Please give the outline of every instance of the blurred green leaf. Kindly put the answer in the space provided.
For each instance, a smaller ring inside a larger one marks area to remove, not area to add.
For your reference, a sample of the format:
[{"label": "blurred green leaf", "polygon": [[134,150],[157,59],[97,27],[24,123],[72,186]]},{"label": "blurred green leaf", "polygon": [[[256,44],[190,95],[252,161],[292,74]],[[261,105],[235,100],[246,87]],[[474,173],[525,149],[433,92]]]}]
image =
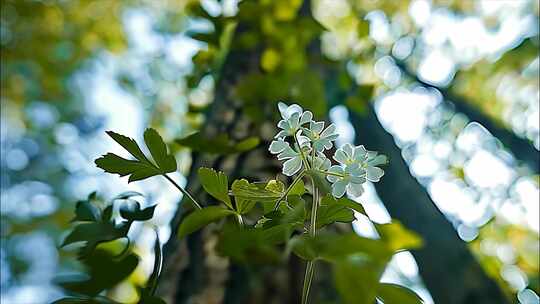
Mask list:
[{"label": "blurred green leaf", "polygon": [[89,278],[83,280],[77,281],[57,282],[63,288],[72,292],[89,296],[95,296],[104,290],[114,286],[129,276],[134,271],[138,264],[139,260],[138,256],[132,253],[122,257],[116,256],[105,250],[97,249],[83,261],[89,272]]},{"label": "blurred green leaf", "polygon": [[88,199],[86,200],[76,202],[75,217],[72,221],[98,221],[101,216],[101,210],[93,204],[92,205],[91,198],[92,195],[89,195]]},{"label": "blurred green leaf", "polygon": [[386,304],[400,303],[401,304],[420,304],[424,303],[420,297],[415,293],[411,290],[402,286],[394,284],[386,283],[380,283],[377,289],[377,298]]},{"label": "blurred green leaf", "polygon": [[79,296],[81,297],[68,297],[57,300],[51,303],[52,304],[119,304],[119,302],[117,302],[102,296],[90,297],[85,297]]},{"label": "blurred green leaf", "polygon": [[222,172],[217,172],[211,168],[206,168],[202,167],[204,168],[199,168],[198,173],[199,179],[205,191],[215,198],[224,203],[231,209],[233,208],[228,192],[228,179],[226,175]]},{"label": "blurred green leaf", "polygon": [[249,137],[239,142],[232,141],[227,134],[220,134],[218,137],[210,138],[199,133],[195,133],[183,138],[175,140],[175,142],[182,146],[190,148],[193,151],[203,152],[213,154],[222,154],[222,155],[238,153],[251,150],[252,149],[259,145],[260,141],[258,137]]},{"label": "blurred green leaf", "polygon": [[295,254],[304,259],[309,260],[320,259],[328,261],[337,261],[342,260],[352,255],[365,255],[382,259],[387,259],[392,253],[382,241],[361,237],[354,233],[341,234],[329,233],[322,233],[314,237],[307,235],[297,236],[291,239],[290,244],[291,248]]},{"label": "blurred green leaf", "polygon": [[208,224],[216,221],[228,216],[236,214],[235,212],[230,210],[225,209],[219,206],[210,206],[202,209],[198,209],[194,211],[185,217],[182,221],[179,228],[178,233],[179,238],[182,238],[187,235],[195,231],[200,229]]},{"label": "blurred green leaf", "polygon": [[[244,214],[248,212],[254,207],[255,203],[256,202],[248,199],[249,198],[239,196],[235,196],[235,200],[236,210],[239,214]],[[235,180],[232,185],[231,187],[232,189],[245,187],[249,187],[249,183],[248,181],[244,179],[239,179],[241,180]]]},{"label": "blurred green leaf", "polygon": [[145,221],[151,219],[153,216],[154,211],[157,205],[155,205],[142,209],[140,208],[140,204],[135,201],[129,201],[121,206],[120,211],[120,215],[124,218],[130,221]]},{"label": "blurred green leaf", "polygon": [[[379,280],[385,267],[386,261],[380,260],[374,260],[367,257],[351,257],[334,263],[334,279],[336,287],[344,303],[349,304],[370,304],[375,303],[375,299]],[[390,302],[397,304],[402,302]]]},{"label": "blurred green leaf", "polygon": [[409,249],[416,249],[422,247],[422,239],[415,233],[411,231],[406,228],[398,221],[393,219],[392,223],[386,224],[375,224],[377,230],[381,236],[382,240],[386,242],[391,250],[396,251],[404,250]]}]

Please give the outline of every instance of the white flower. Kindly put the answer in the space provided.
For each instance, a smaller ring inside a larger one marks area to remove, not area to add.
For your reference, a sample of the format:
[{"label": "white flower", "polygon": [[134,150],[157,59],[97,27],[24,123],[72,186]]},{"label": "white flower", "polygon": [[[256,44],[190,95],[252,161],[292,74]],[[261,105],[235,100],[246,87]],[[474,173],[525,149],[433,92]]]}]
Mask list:
[{"label": "white flower", "polygon": [[279,110],[283,119],[278,122],[278,127],[282,130],[274,137],[279,138],[290,136],[294,136],[300,128],[303,125],[311,121],[313,117],[312,113],[309,111],[304,111],[299,105],[295,104],[288,106],[281,102],[278,105]]},{"label": "white flower", "polygon": [[[286,160],[283,164],[283,175],[291,176],[297,173],[302,167],[302,154],[298,145],[295,145],[295,149],[291,148],[288,142],[286,142],[282,137],[277,140],[272,141],[270,145],[269,150],[272,154],[278,154],[278,160]],[[302,152],[309,152],[309,143],[306,144],[302,144]]]},{"label": "white flower", "polygon": [[313,170],[326,171],[330,168],[331,164],[330,160],[322,153],[318,153],[319,156],[317,156],[310,158],[311,167]]},{"label": "white flower", "polygon": [[343,166],[333,165],[328,171],[327,179],[332,183],[332,195],[337,198],[341,197],[346,193],[354,197],[360,196],[364,191],[362,184],[366,182],[365,175],[365,171],[354,165]]},{"label": "white flower", "polygon": [[367,151],[363,145],[358,146],[354,147],[350,144],[346,144],[340,149],[338,149],[334,155],[334,159],[343,165],[356,165],[365,170],[367,180],[374,182],[378,182],[384,174],[384,170],[375,166],[379,165],[387,163],[387,157],[384,155],[380,155],[374,151]]},{"label": "white flower", "polygon": [[331,149],[333,145],[332,142],[338,138],[338,134],[335,133],[336,129],[335,125],[331,124],[324,130],[324,121],[318,122],[310,121],[309,128],[302,128],[306,136],[311,140],[313,147],[315,151],[320,152]]}]

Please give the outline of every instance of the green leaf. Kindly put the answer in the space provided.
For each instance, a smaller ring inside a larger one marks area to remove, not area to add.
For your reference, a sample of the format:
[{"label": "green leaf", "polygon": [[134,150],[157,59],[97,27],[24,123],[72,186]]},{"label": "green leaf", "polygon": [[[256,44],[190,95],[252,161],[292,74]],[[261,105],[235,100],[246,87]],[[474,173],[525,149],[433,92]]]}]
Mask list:
[{"label": "green leaf", "polygon": [[168,154],[166,145],[161,137],[157,132],[157,131],[149,127],[144,133],[144,139],[147,146],[152,156],[158,167],[162,172],[167,173],[174,172],[177,168],[177,164],[175,159],[173,155]]},{"label": "green leaf", "polygon": [[[248,199],[244,197],[235,196],[235,203],[236,211],[240,214],[244,214],[248,212],[254,207],[255,203],[255,202]],[[242,179],[240,180],[235,180],[232,185],[231,187],[233,188],[244,187],[249,187],[249,183],[246,179]]]},{"label": "green leaf", "polygon": [[301,196],[306,192],[305,189],[305,185],[303,181],[304,180],[299,180],[291,189],[288,194],[288,196],[292,195],[296,195]]},{"label": "green leaf", "polygon": [[97,167],[101,168],[106,172],[120,175],[122,177],[128,175],[130,175],[128,182],[131,182],[146,179],[146,178],[161,174],[159,170],[147,161],[129,160],[112,153],[108,153],[95,160]]},{"label": "green leaf", "polygon": [[125,149],[134,157],[138,160],[141,161],[148,161],[148,160],[134,139],[125,136],[114,132],[112,131],[106,131],[106,133]]},{"label": "green leaf", "polygon": [[284,239],[288,238],[291,234],[287,235],[287,227],[276,227],[266,231],[262,229],[255,229],[247,227],[243,228],[238,228],[238,226],[231,223],[228,225],[226,224],[221,232],[217,248],[220,255],[226,256],[237,262],[249,264],[263,264],[276,263],[280,262],[281,258],[279,251],[275,248],[274,244],[278,243]]},{"label": "green leaf", "polygon": [[125,200],[135,196],[139,196],[143,197],[144,195],[138,192],[134,191],[125,191],[112,198],[111,201],[118,200]]},{"label": "green leaf", "polygon": [[[92,297],[96,296],[105,289],[109,289],[115,286],[119,283],[127,278],[135,269],[139,262],[139,257],[131,252],[125,256],[119,257],[103,249],[98,249],[81,261],[88,270],[88,276],[81,280],[66,280],[61,283],[59,279],[55,280],[62,287],[72,292]],[[99,303],[107,303],[105,302],[96,302]]]},{"label": "green leaf", "polygon": [[130,221],[145,221],[151,219],[153,215],[156,205],[145,208],[141,210],[140,205],[138,202],[131,200],[121,206],[120,211],[120,215],[124,218]]},{"label": "green leaf", "polygon": [[375,224],[377,230],[381,236],[381,239],[386,242],[388,247],[393,251],[397,251],[409,249],[416,249],[421,247],[423,242],[421,238],[415,233],[411,231],[406,228],[398,221],[393,219],[392,223],[386,224]]},{"label": "green leaf", "polygon": [[224,155],[237,153],[251,150],[260,144],[260,140],[258,137],[249,137],[241,141],[236,143],[232,140],[231,140],[227,134],[222,134],[213,138],[209,138],[200,133],[195,133],[183,138],[174,141],[182,146],[190,148],[193,151],[203,152],[213,154],[219,154]]},{"label": "green leaf", "polygon": [[319,172],[310,170],[307,170],[307,175],[311,177],[316,187],[318,188],[321,195],[325,195],[331,192],[331,188],[330,185],[326,179],[325,175]]},{"label": "green leaf", "polygon": [[141,180],[157,175],[173,172],[177,169],[176,161],[173,156],[167,153],[167,149],[162,139],[156,131],[152,129],[147,129],[144,135],[146,144],[152,155],[156,164],[154,164],[147,158],[134,140],[130,138],[111,131],[105,132],[110,136],[133,156],[136,160],[126,159],[113,153],[108,153],[95,160],[96,165],[106,172],[120,175],[121,177],[129,175],[129,182]]},{"label": "green leaf", "polygon": [[101,216],[101,211],[99,208],[92,204],[92,203],[89,198],[88,200],[78,201],[76,204],[75,214],[75,218],[71,221],[99,221],[99,220]]},{"label": "green leaf", "polygon": [[305,234],[300,236],[295,237],[291,240],[289,245],[295,254],[304,259],[309,260],[320,259],[328,261],[339,261],[350,256],[361,254],[382,259],[386,259],[390,257],[392,253],[381,240],[370,239],[361,237],[354,233],[341,234],[329,233],[322,233],[314,237]]},{"label": "green leaf", "polygon": [[409,289],[399,285],[387,283],[381,283],[377,290],[377,298],[381,301],[386,304],[400,303],[401,304],[420,304],[424,303],[423,301],[416,293]]},{"label": "green leaf", "polygon": [[73,243],[82,242],[86,242],[88,250],[93,250],[98,243],[114,240],[126,236],[129,226],[116,226],[112,223],[108,222],[92,222],[90,223],[84,223],[77,225],[71,233],[67,236],[62,244],[62,247]]},{"label": "green leaf", "polygon": [[355,219],[353,211],[344,206],[339,205],[335,204],[327,205],[319,205],[317,220],[317,229],[336,222],[350,223]]},{"label": "green leaf", "polygon": [[[377,292],[378,283],[383,272],[387,261],[374,260],[369,257],[361,257],[355,256],[339,261],[334,264],[334,279],[336,288],[342,299],[344,304],[370,304],[375,303],[375,299]],[[389,302],[393,304],[401,304],[401,302]]]},{"label": "green leaf", "polygon": [[233,209],[233,208],[228,192],[228,179],[226,175],[222,172],[217,172],[211,168],[205,168],[203,167],[198,170],[199,179],[205,191],[215,198],[226,204],[229,208]]},{"label": "green leaf", "polygon": [[233,184],[231,188],[232,192],[234,196],[239,198],[262,203],[274,202],[279,199],[283,195],[284,191],[284,186],[282,182],[274,180],[272,180],[266,184],[261,184],[249,183],[246,179],[241,179],[240,182]]},{"label": "green leaf", "polygon": [[228,210],[218,206],[210,206],[205,208],[196,210],[185,217],[181,223],[178,232],[179,237],[181,238],[197,230],[198,230],[212,222],[214,222],[222,218],[235,214],[235,211]]}]

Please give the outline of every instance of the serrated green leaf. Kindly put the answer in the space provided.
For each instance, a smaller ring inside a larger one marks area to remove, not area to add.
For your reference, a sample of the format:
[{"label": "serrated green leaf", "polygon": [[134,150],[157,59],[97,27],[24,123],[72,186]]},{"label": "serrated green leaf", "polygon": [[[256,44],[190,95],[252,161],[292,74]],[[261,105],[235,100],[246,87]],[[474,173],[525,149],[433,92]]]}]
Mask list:
[{"label": "serrated green leaf", "polygon": [[200,229],[208,224],[216,221],[228,216],[236,214],[234,211],[225,209],[221,207],[217,206],[210,206],[202,209],[198,209],[186,216],[182,221],[179,228],[178,233],[179,238],[182,238],[187,235],[195,231]]},{"label": "serrated green leaf", "polygon": [[122,205],[120,209],[120,215],[125,219],[132,221],[145,221],[151,219],[153,215],[156,205],[145,208],[141,210],[140,205],[138,202],[131,200]]},{"label": "serrated green leaf", "polygon": [[283,195],[284,191],[284,185],[280,181],[272,180],[266,184],[260,184],[250,183],[246,180],[242,178],[241,182],[232,185],[231,189],[234,196],[240,198],[257,202],[266,203],[270,202],[274,202],[279,199]]},{"label": "serrated green leaf", "polygon": [[377,298],[385,304],[391,304],[395,303],[406,304],[424,304],[423,300],[413,291],[409,289],[399,285],[388,283],[380,283],[377,289]]},{"label": "serrated green leaf", "polygon": [[327,225],[337,222],[349,223],[355,220],[353,211],[344,206],[336,204],[327,205],[325,204],[321,204],[318,210],[317,223],[316,227],[318,229]]},{"label": "serrated green leaf", "polygon": [[233,208],[228,192],[228,179],[226,175],[222,172],[217,172],[211,168],[205,168],[203,167],[198,170],[199,179],[205,191],[215,198],[226,204],[230,209],[234,209]]},{"label": "serrated green leaf", "polygon": [[175,171],[177,167],[175,157],[167,153],[167,149],[165,144],[162,139],[156,131],[152,129],[147,129],[144,135],[146,143],[156,163],[155,165],[147,158],[134,140],[130,138],[107,130],[107,134],[128,151],[136,160],[126,159],[113,153],[108,153],[95,160],[96,165],[100,168],[109,173],[118,174],[122,177],[129,175],[129,182],[141,180],[157,175],[165,174]]},{"label": "serrated green leaf", "polygon": [[138,160],[141,161],[148,161],[148,160],[134,139],[125,136],[114,132],[112,131],[106,131],[106,133],[125,149],[134,157]]},{"label": "serrated green leaf", "polygon": [[[241,197],[235,196],[235,210],[240,214],[245,214],[251,210],[254,206],[255,202],[248,199],[244,197]],[[235,180],[232,185],[231,187],[234,188],[242,187],[247,187],[249,186],[249,182],[244,179],[240,179],[242,180]]]},{"label": "serrated green leaf", "polygon": [[167,173],[174,172],[177,168],[177,164],[175,159],[173,155],[167,153],[167,147],[162,138],[157,131],[149,127],[144,133],[144,140],[151,154],[153,159],[156,163],[158,167],[162,172]]},{"label": "serrated green leaf", "polygon": [[136,160],[128,160],[121,157],[112,153],[108,153],[95,160],[96,165],[100,168],[109,173],[117,174],[122,177],[127,175],[131,175],[130,176],[128,181],[131,182],[141,180],[153,176],[161,174],[161,172],[155,167],[149,163]]}]

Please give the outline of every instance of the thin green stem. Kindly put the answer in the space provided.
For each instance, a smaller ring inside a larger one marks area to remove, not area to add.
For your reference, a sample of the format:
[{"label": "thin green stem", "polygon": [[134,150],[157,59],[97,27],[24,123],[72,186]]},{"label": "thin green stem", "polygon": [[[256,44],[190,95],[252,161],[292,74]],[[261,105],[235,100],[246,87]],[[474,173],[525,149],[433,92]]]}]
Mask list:
[{"label": "thin green stem", "polygon": [[[312,237],[316,236],[317,229],[316,225],[317,221],[317,214],[319,202],[319,192],[317,187],[316,189],[313,179],[312,180],[313,194],[313,198],[310,223],[309,231],[309,235]],[[315,267],[315,261],[309,261],[306,267],[305,279],[304,280],[302,296],[302,304],[307,304],[308,299],[309,297],[310,289],[313,278]]]},{"label": "thin green stem", "polygon": [[305,275],[304,280],[302,294],[302,299],[301,303],[303,304],[307,304],[309,299],[309,292],[311,285],[311,280],[313,272],[314,265],[314,261],[308,261],[306,267]]},{"label": "thin green stem", "polygon": [[305,170],[303,170],[293,181],[286,191],[283,194],[277,201],[276,205],[273,210],[275,210],[274,211],[278,209],[281,202],[285,199],[288,194],[297,183],[302,179],[305,174]]},{"label": "thin green stem", "polygon": [[311,168],[308,162],[300,144],[297,138],[296,134],[292,137],[294,137],[295,142],[297,145],[303,162],[307,170]]},{"label": "thin green stem", "polygon": [[171,178],[166,174],[163,174],[163,176],[177,188],[181,193],[189,198],[193,203],[196,208],[201,209],[202,209],[202,207],[195,199],[190,193],[181,187]]},{"label": "thin green stem", "polygon": [[344,176],[346,175],[337,173],[321,170],[315,170],[318,172],[323,174],[335,176],[340,177],[346,177]]}]

